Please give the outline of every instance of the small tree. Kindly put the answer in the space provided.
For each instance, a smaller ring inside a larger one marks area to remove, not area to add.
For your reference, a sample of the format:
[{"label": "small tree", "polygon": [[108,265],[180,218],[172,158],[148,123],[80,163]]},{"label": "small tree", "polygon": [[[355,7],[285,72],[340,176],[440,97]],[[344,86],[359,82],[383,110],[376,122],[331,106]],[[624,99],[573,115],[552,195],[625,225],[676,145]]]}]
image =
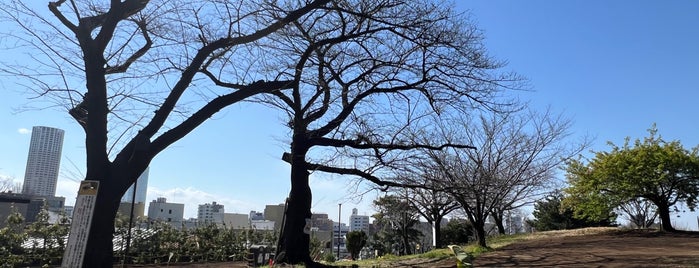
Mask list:
[{"label": "small tree", "polygon": [[561,205],[565,197],[562,191],[556,191],[544,199],[535,203],[533,213],[534,219],[527,222],[538,231],[557,230],[573,229],[589,227],[608,226],[613,226],[616,218],[612,208],[607,208],[606,213],[607,217],[599,217],[592,219],[579,216],[576,217],[572,208]]},{"label": "small tree", "polygon": [[374,237],[376,242],[384,246],[376,245],[387,252],[394,252],[400,255],[412,254],[413,245],[417,242],[422,234],[419,230],[415,229],[416,224],[419,223],[418,213],[409,203],[398,196],[390,195],[374,200],[374,206],[379,212],[373,215],[375,219],[374,223],[380,231]]},{"label": "small tree", "polygon": [[467,219],[459,218],[455,219],[451,219],[443,229],[441,235],[442,233],[442,241],[445,245],[454,244],[466,244],[470,242],[473,235],[472,227],[470,223]]},{"label": "small tree", "polygon": [[650,228],[655,222],[658,216],[657,207],[651,202],[642,198],[638,198],[621,205],[618,210],[622,211],[627,219],[633,227],[641,229],[646,228]]},{"label": "small tree", "polygon": [[356,260],[363,247],[367,244],[367,234],[362,231],[353,231],[347,233],[346,237],[347,243],[346,247],[350,254],[352,260]]},{"label": "small tree", "polygon": [[697,204],[699,196],[699,147],[691,150],[685,149],[679,141],[666,141],[657,133],[657,129],[654,124],[648,131],[650,135],[642,140],[636,139],[632,145],[628,137],[621,147],[610,143],[612,148],[610,152],[597,152],[594,157],[587,164],[580,161],[571,161],[567,169],[567,175],[570,186],[566,190],[576,202],[575,209],[578,214],[593,218],[601,207],[617,207],[640,198],[650,201],[656,206],[661,220],[661,228],[666,231],[675,231],[671,221],[670,214],[673,207],[679,203],[684,203],[693,211]]},{"label": "small tree", "polygon": [[16,182],[10,177],[0,177],[0,192],[9,192],[20,193],[22,189],[21,183],[20,182]]},{"label": "small tree", "polygon": [[0,230],[0,258],[3,262],[1,267],[14,267],[25,262],[25,252],[21,245],[27,240],[27,236],[23,229],[24,218],[17,210],[17,209],[13,207],[11,212],[5,220],[6,222],[6,226]]},{"label": "small tree", "polygon": [[474,232],[479,246],[486,247],[486,223],[493,212],[500,231],[504,232],[503,220],[505,212],[528,204],[550,186],[556,169],[568,158],[580,152],[586,146],[567,143],[568,131],[571,124],[570,120],[547,110],[544,114],[531,111],[526,113],[484,114],[474,120],[466,118],[444,127],[445,133],[454,139],[464,139],[463,143],[471,144],[478,149],[455,149],[449,148],[443,151],[428,152],[432,160],[428,164],[441,173],[440,180],[442,190],[450,194],[462,208],[474,228]]}]

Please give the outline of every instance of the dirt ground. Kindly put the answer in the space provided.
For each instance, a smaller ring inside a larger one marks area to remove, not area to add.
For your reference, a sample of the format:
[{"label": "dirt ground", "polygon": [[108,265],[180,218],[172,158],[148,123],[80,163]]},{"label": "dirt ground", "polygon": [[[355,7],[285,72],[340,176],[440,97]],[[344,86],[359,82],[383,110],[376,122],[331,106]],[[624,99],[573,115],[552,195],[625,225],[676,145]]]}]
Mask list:
[{"label": "dirt ground", "polygon": [[[547,237],[515,243],[481,255],[474,262],[474,267],[614,267],[699,267],[699,233],[664,233],[652,231],[627,231],[619,232],[615,231],[605,233]],[[414,259],[384,265],[380,267],[430,267],[447,268],[456,267],[454,258],[440,260],[428,259]],[[220,263],[216,264],[169,265],[173,267],[204,268],[247,267],[245,263]]]},{"label": "dirt ground", "polygon": [[476,259],[474,263],[475,267],[699,267],[699,233],[664,233],[653,231],[626,231],[589,235],[546,238],[515,243],[482,255]]}]

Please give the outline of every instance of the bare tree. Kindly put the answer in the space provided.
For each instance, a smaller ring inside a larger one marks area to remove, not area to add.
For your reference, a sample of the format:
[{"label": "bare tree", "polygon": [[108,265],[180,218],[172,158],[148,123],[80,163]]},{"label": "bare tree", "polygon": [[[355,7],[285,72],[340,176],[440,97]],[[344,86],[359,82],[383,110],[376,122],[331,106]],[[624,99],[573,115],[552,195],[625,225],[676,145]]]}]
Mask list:
[{"label": "bare tree", "polygon": [[[50,15],[46,16],[27,1],[11,1],[0,6],[3,19],[13,22],[23,31],[5,33],[19,45],[14,47],[32,58],[36,64],[22,62],[4,64],[3,73],[19,76],[42,97],[66,109],[85,131],[87,169],[85,179],[100,182],[83,267],[112,267],[112,239],[114,231],[114,221],[120,198],[156,155],[189,133],[223,108],[252,96],[296,87],[293,80],[285,80],[254,71],[259,55],[265,54],[257,42],[327,3],[331,0],[291,1],[283,9],[264,1],[253,3],[249,1],[173,1],[114,0],[106,2],[65,0],[47,3]],[[226,90],[214,86],[202,75],[227,66],[232,81]],[[264,17],[272,7],[277,17]]]},{"label": "bare tree", "polygon": [[439,173],[431,170],[424,174],[424,180],[429,184],[424,188],[406,188],[399,192],[404,199],[408,201],[411,205],[416,208],[417,212],[432,225],[433,236],[432,241],[434,247],[439,248],[442,246],[441,239],[441,224],[443,219],[452,212],[460,208],[460,204],[455,201],[453,197],[444,191],[436,188],[432,182],[439,181],[439,178],[429,177]]},{"label": "bare tree", "polygon": [[[517,88],[521,79],[515,75],[498,71],[504,65],[488,56],[482,44],[482,35],[466,17],[456,14],[443,3],[416,0],[400,1],[347,0],[338,1],[276,33],[260,45],[277,48],[268,58],[268,71],[276,73],[275,77],[293,82],[290,90],[278,91],[258,100],[287,113],[287,125],[291,130],[290,151],[284,154],[284,160],[291,164],[291,188],[286,216],[277,257],[277,262],[312,263],[308,251],[309,235],[303,231],[310,214],[312,195],[309,183],[309,172],[322,172],[355,176],[381,186],[419,186],[412,183],[389,178],[392,170],[403,168],[410,158],[408,152],[418,149],[438,150],[448,147],[470,147],[432,139],[429,143],[420,142],[421,130],[432,125],[433,114],[462,113],[476,108],[501,109],[508,102],[497,97],[504,88]],[[210,75],[219,85],[228,86],[225,73]],[[287,67],[277,73],[275,68],[281,64]]]},{"label": "bare tree", "polygon": [[619,210],[620,210],[625,214],[627,219],[631,224],[637,228],[650,228],[655,222],[658,217],[658,211],[656,206],[651,202],[642,198],[637,198],[629,201],[619,206]]},{"label": "bare tree", "polygon": [[554,178],[554,172],[565,159],[580,152],[585,146],[566,144],[570,121],[562,117],[553,115],[548,112],[541,114],[531,113],[519,113],[484,115],[477,120],[460,126],[461,138],[478,148],[474,150],[461,150],[457,149],[440,152],[431,152],[432,158],[435,168],[443,172],[442,189],[451,194],[464,209],[473,226],[479,245],[486,246],[485,235],[485,223],[492,212],[496,212],[503,231],[502,222],[504,211],[514,209],[530,201],[533,197],[542,193]]},{"label": "bare tree", "polygon": [[22,189],[22,186],[20,182],[16,182],[10,177],[0,177],[0,192],[20,193]]}]

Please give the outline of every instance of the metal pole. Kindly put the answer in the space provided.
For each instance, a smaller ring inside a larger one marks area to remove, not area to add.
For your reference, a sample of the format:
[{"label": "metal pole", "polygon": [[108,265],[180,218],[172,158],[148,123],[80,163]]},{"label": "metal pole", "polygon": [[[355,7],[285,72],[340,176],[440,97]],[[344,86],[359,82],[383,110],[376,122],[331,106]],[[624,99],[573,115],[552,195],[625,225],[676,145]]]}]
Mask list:
[{"label": "metal pole", "polygon": [[341,207],[342,203],[338,204],[339,208],[338,215],[338,235],[337,252],[337,259],[340,260],[340,247],[341,229]]},{"label": "metal pole", "polygon": [[134,209],[137,184],[138,179],[134,182],[133,187],[130,212],[129,223],[127,231],[126,246],[124,252],[124,256],[122,264],[126,263],[126,258],[127,258],[130,247],[131,237],[131,232],[133,221]]}]

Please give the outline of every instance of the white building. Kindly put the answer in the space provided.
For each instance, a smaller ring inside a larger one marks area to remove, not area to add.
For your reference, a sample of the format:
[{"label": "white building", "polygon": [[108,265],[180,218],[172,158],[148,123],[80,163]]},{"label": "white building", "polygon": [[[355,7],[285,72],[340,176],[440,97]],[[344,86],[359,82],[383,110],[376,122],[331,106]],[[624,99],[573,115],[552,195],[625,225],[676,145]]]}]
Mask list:
[{"label": "white building", "polygon": [[352,208],[352,215],[350,216],[349,223],[350,231],[362,231],[369,236],[370,217],[365,215],[358,215],[358,212],[356,208]]},{"label": "white building", "polygon": [[345,247],[346,241],[346,236],[350,229],[349,226],[344,223],[339,224],[339,228],[337,223],[333,223],[333,239],[332,244],[335,249],[338,245],[338,243],[343,250],[343,252]]},{"label": "white building", "polygon": [[247,214],[229,213],[224,213],[223,216],[223,225],[224,223],[226,228],[237,229],[249,229],[251,228],[249,219]]},{"label": "white building", "polygon": [[39,196],[55,196],[60,164],[64,134],[64,130],[42,126],[33,126],[32,131],[31,140],[28,155],[22,192],[24,194]]},{"label": "white building", "polygon": [[249,218],[251,221],[256,220],[265,220],[264,213],[255,211],[251,211],[249,215]]},{"label": "white building", "polygon": [[177,228],[181,227],[183,221],[184,209],[184,204],[176,203],[167,203],[166,198],[160,196],[157,200],[153,200],[149,205],[148,210],[148,216],[149,220],[154,221],[161,221],[170,223],[173,227]]},{"label": "white building", "polygon": [[264,220],[251,220],[250,223],[251,228],[254,230],[268,230],[273,231],[275,227],[275,223],[274,221]]},{"label": "white building", "polygon": [[224,221],[224,205],[215,203],[217,202],[210,203],[200,204],[198,207],[198,215],[197,219],[200,224],[208,224],[212,223],[217,224],[222,224]]}]

